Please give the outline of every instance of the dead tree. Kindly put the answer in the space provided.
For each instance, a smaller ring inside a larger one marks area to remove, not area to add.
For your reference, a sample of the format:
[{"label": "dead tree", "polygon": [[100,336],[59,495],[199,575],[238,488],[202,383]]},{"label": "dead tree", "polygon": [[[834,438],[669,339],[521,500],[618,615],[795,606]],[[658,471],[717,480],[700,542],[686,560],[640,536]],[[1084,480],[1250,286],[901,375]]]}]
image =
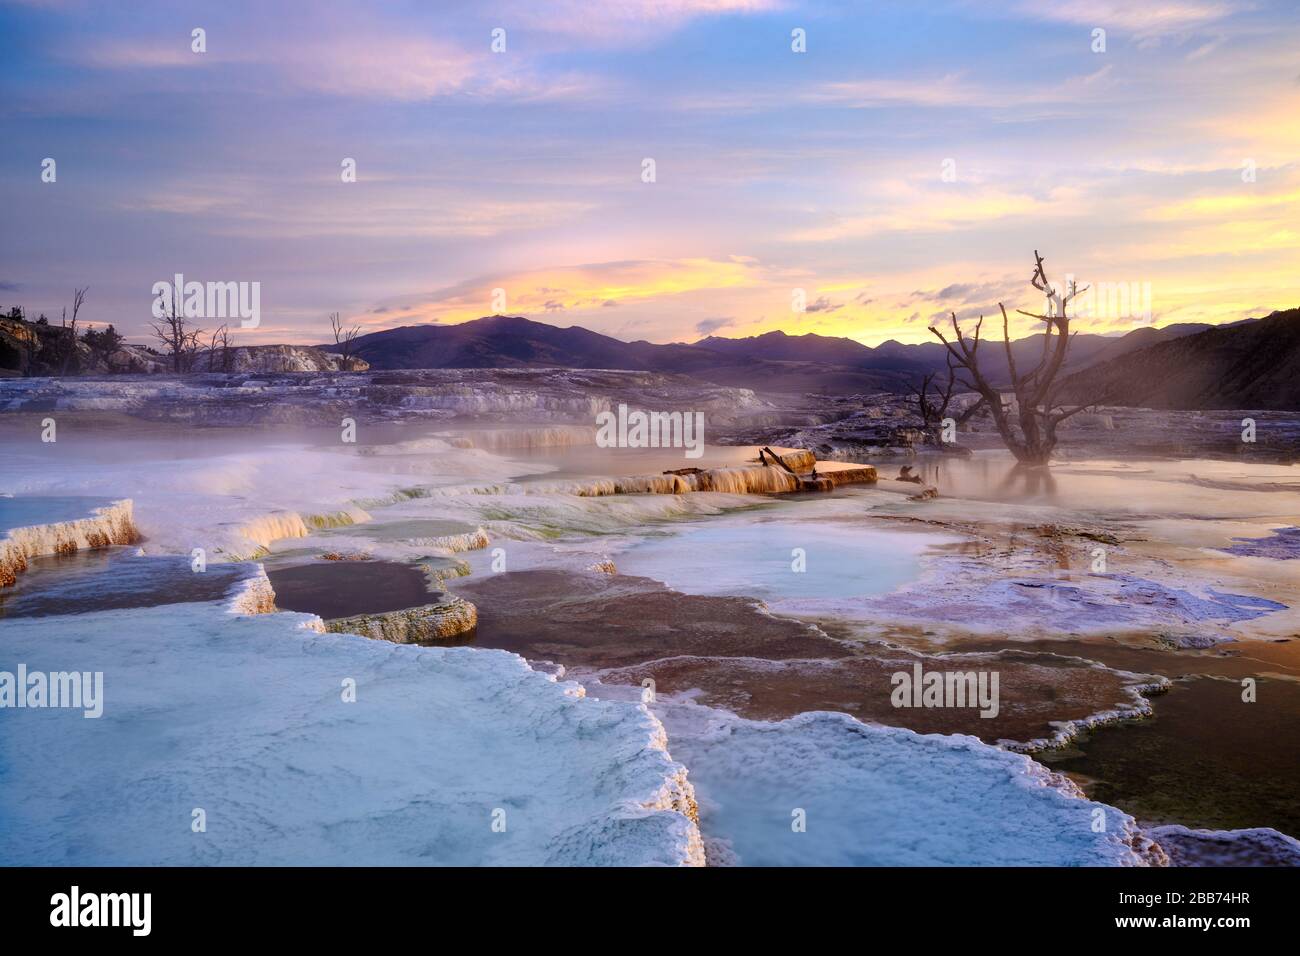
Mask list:
[{"label": "dead tree", "polygon": [[77,336],[78,314],[84,300],[88,287],[78,289],[74,289],[74,294],[71,324],[67,319],[67,311],[64,307],[61,325],[62,329],[62,339],[60,343],[61,361],[59,375],[66,375],[77,353],[78,335]]},{"label": "dead tree", "polygon": [[193,371],[196,363],[196,359],[202,347],[202,336],[204,329],[196,328],[185,333],[182,349],[183,358],[181,364],[181,370],[187,372]]},{"label": "dead tree", "polygon": [[[224,324],[212,333],[206,353],[207,359],[207,371],[218,371],[225,372],[229,371],[230,357],[228,325]],[[218,353],[220,357],[220,363],[218,368]]]},{"label": "dead tree", "polygon": [[171,357],[174,373],[189,371],[193,363],[193,358],[199,348],[199,338],[203,330],[198,328],[191,328],[181,306],[180,290],[173,290],[169,314],[163,316],[160,323],[150,323],[154,336],[161,342],[165,354]]},{"label": "dead tree", "polygon": [[[949,410],[958,382],[952,357],[948,355],[948,362],[946,383],[941,391],[936,382],[938,372],[930,373],[924,376],[919,386],[914,386],[908,393],[909,400],[916,408],[922,420],[922,430],[928,444],[942,446],[942,430],[944,421],[949,418]],[[955,425],[960,426],[978,413],[985,403],[983,396],[953,418]],[[931,386],[935,389],[931,395]]]},{"label": "dead tree", "polygon": [[982,315],[970,338],[964,334],[954,312],[951,317],[954,339],[951,343],[937,327],[929,328],[943,343],[951,358],[969,377],[960,384],[979,393],[990,412],[1001,439],[1020,463],[1031,465],[1047,464],[1057,443],[1057,429],[1061,422],[1096,403],[1066,405],[1060,400],[1056,379],[1064,364],[1072,337],[1067,306],[1081,291],[1073,282],[1062,294],[1046,278],[1043,258],[1035,251],[1035,265],[1030,282],[1047,300],[1046,314],[1020,313],[1046,323],[1041,356],[1032,370],[1020,373],[1013,352],[1005,306],[999,303],[1003,321],[1004,343],[1014,401],[1007,402],[980,366],[978,350],[981,344]]},{"label": "dead tree", "polygon": [[344,329],[339,312],[330,313],[330,320],[335,342],[340,359],[340,370],[349,372],[354,354],[354,343],[361,331],[361,326],[354,326],[348,329]]}]

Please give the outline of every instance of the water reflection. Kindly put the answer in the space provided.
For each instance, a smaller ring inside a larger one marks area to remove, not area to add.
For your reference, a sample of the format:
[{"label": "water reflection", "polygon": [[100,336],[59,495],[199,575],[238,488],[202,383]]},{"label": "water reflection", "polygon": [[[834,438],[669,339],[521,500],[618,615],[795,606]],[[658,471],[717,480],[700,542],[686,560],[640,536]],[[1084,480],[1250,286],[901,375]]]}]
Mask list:
[{"label": "water reflection", "polygon": [[[966,458],[928,455],[917,457],[912,469],[928,484],[935,485],[944,498],[963,498],[1013,504],[1035,504],[1085,509],[1102,509],[1145,514],[1216,516],[1258,515],[1295,510],[1300,467],[1256,462],[1226,462],[1206,459],[1061,461],[1048,466],[1028,466],[1016,462],[1010,455],[978,454]],[[882,475],[892,475],[892,470],[882,469]]]},{"label": "water reflection", "polygon": [[986,455],[963,459],[941,457],[919,460],[912,470],[921,476],[924,482],[938,487],[943,494],[965,497],[983,497],[1001,501],[1013,501],[1031,498],[1047,503],[1056,503],[1058,498],[1058,483],[1051,466],[1036,466],[1026,465],[1008,457],[1004,459]]}]

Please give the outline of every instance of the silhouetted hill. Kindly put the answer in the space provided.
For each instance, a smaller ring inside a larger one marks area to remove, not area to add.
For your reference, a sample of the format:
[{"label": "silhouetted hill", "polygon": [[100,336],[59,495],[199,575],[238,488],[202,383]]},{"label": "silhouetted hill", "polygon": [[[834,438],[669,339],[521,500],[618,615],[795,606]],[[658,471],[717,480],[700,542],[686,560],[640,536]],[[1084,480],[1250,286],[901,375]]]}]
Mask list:
[{"label": "silhouetted hill", "polygon": [[560,328],[520,317],[492,316],[457,325],[424,325],[403,327],[364,335],[355,341],[356,352],[374,367],[387,369],[558,366],[585,368],[646,368],[650,353],[634,344],[624,342],[578,327]]},{"label": "silhouetted hill", "polygon": [[[695,345],[728,355],[779,361],[815,361],[830,365],[897,372],[916,378],[930,372],[946,370],[946,349],[938,340],[910,345],[888,340],[873,348],[847,338],[821,336],[811,333],[795,336],[776,331],[745,338],[728,338],[713,336],[700,340]],[[1079,369],[1155,343],[1208,329],[1210,325],[1182,324],[1159,329],[1147,327],[1117,337],[1088,333],[1075,334],[1068,357],[1067,369]],[[984,345],[980,352],[986,375],[996,382],[1007,382],[1009,373],[1000,326],[986,321],[983,329]],[[1012,351],[1019,368],[1029,368],[1041,356],[1043,336],[1039,333],[1012,341]],[[973,333],[974,323],[965,322],[962,330],[968,335]],[[950,340],[949,328],[941,327]]]},{"label": "silhouetted hill", "polygon": [[625,342],[576,326],[561,328],[521,317],[491,316],[456,325],[409,326],[367,334],[356,339],[355,352],[375,369],[555,367],[641,370],[690,375],[715,383],[783,391],[833,390],[851,392],[901,388],[905,383],[894,373],[797,361],[770,360],[716,351],[698,345]]},{"label": "silhouetted hill", "polygon": [[699,340],[693,346],[728,355],[779,361],[804,361],[853,367],[881,367],[870,365],[876,350],[849,338],[824,336],[813,333],[793,335],[777,330],[750,337],[738,338],[712,336]]},{"label": "silhouetted hill", "polygon": [[[851,339],[813,334],[791,335],[778,331],[742,338],[709,337],[692,344],[655,344],[643,341],[626,342],[576,326],[563,328],[517,316],[490,316],[461,324],[409,326],[372,333],[356,339],[355,354],[377,369],[556,367],[635,370],[688,375],[707,381],[777,392],[819,391],[845,393],[907,389],[927,373],[946,369],[946,353],[939,341],[907,345],[890,340],[873,349]],[[1207,331],[1242,334],[1263,320],[1248,320],[1244,323],[1220,327],[1191,324],[1139,329],[1118,337],[1084,333],[1074,336],[1066,367],[1067,373],[1120,362],[1135,355],[1205,335]],[[999,327],[986,323],[984,332],[990,335],[980,353],[987,375],[995,382],[1007,382],[1007,363]],[[1031,367],[1042,353],[1041,333],[1011,342],[1020,369]]]},{"label": "silhouetted hill", "polygon": [[1114,405],[1187,409],[1300,409],[1300,308],[1277,312],[1258,320],[1215,327],[1154,344],[1088,368],[1061,383],[1073,401],[1095,399]]}]

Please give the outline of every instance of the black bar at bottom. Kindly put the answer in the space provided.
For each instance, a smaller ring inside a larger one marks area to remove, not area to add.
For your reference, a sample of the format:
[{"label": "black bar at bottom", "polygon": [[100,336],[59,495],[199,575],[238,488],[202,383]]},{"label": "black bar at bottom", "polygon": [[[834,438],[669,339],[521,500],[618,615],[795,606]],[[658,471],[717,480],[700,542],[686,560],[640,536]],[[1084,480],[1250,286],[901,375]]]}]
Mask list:
[{"label": "black bar at bottom", "polygon": [[[75,934],[78,941],[151,939],[206,943],[283,939],[298,944],[411,938],[450,942],[449,932],[551,936],[566,925],[588,939],[679,932],[702,920],[734,942],[749,936],[761,941],[775,929],[821,933],[835,927],[873,940],[875,933],[913,928],[927,941],[947,937],[993,942],[1002,932],[1042,932],[1047,938],[1147,938],[1195,933],[1225,942],[1256,929],[1280,931],[1294,922],[1295,869],[714,869],[680,872],[660,870],[496,870],[371,868],[195,869],[32,868],[0,870],[0,921],[7,943],[34,936],[54,941]],[[148,934],[144,936],[144,898],[119,895],[148,893]],[[71,926],[72,922],[111,922],[115,916],[119,926]],[[79,912],[72,918],[74,885]]]}]

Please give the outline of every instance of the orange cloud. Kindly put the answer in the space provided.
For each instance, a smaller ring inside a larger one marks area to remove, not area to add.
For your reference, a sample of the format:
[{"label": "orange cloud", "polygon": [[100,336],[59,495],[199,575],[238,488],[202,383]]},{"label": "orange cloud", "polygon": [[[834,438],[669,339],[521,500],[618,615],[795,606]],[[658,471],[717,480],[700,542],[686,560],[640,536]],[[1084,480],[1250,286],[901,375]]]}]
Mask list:
[{"label": "orange cloud", "polygon": [[[632,304],[654,302],[692,294],[761,288],[769,284],[752,260],[730,257],[721,259],[694,258],[671,260],[646,260],[592,264],[536,270],[475,280],[433,295],[404,309],[382,313],[384,322],[392,323],[395,318],[453,324],[478,318],[496,311],[513,314],[541,315],[611,308]],[[495,290],[501,289],[505,302],[499,303],[493,298]]]}]

